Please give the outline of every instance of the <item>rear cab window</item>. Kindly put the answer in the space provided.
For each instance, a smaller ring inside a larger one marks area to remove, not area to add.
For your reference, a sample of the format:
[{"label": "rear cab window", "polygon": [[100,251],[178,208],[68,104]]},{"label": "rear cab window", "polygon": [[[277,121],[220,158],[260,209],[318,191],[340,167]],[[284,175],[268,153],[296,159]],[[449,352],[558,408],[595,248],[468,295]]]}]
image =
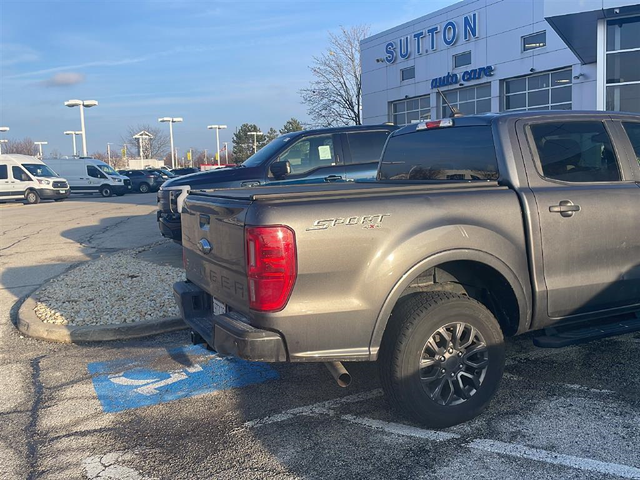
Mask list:
[{"label": "rear cab window", "polygon": [[351,164],[376,163],[379,161],[381,152],[388,137],[391,131],[377,131],[375,132],[355,132],[346,134],[348,148],[349,148]]},{"label": "rear cab window", "polygon": [[599,121],[557,121],[530,125],[529,128],[538,159],[538,166],[539,172],[544,178],[565,182],[579,183],[594,182],[610,182],[621,181],[621,173],[616,155],[611,140],[603,122]]},{"label": "rear cab window", "polygon": [[379,180],[397,180],[478,181],[497,180],[499,175],[492,131],[490,125],[458,126],[420,130],[409,133],[397,135],[390,138],[384,151],[379,174]]},{"label": "rear cab window", "polygon": [[8,172],[7,165],[3,165],[0,165],[0,180],[4,180],[8,179]]},{"label": "rear cab window", "polygon": [[640,165],[640,122],[622,122],[623,127],[633,148],[639,167]]}]

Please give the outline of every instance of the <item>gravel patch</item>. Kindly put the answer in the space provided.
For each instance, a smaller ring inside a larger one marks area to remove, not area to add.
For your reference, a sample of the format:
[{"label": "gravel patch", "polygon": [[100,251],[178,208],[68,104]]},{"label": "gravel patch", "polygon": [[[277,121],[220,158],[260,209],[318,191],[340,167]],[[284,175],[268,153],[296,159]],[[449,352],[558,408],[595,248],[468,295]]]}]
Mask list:
[{"label": "gravel patch", "polygon": [[88,262],[58,277],[35,294],[36,306],[34,310],[39,319],[46,323],[79,326],[133,323],[149,319],[179,317],[179,311],[173,297],[172,286],[176,282],[184,279],[184,271],[178,268],[158,265],[136,258],[137,254],[151,247],[124,251]]}]

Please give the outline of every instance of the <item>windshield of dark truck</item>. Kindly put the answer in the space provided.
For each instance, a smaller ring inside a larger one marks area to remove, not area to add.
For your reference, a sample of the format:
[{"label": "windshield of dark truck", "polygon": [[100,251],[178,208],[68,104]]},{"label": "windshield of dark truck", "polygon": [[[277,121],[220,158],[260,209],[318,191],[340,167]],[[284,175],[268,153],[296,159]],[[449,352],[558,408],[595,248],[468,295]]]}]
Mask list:
[{"label": "windshield of dark truck", "polygon": [[292,135],[287,134],[277,137],[268,144],[241,164],[246,167],[255,167],[261,165],[275,155],[291,141]]},{"label": "windshield of dark truck", "polygon": [[420,131],[391,137],[383,154],[379,175],[379,180],[393,180],[482,181],[498,179],[498,169],[492,132],[490,126],[474,126],[458,127],[454,126]]}]

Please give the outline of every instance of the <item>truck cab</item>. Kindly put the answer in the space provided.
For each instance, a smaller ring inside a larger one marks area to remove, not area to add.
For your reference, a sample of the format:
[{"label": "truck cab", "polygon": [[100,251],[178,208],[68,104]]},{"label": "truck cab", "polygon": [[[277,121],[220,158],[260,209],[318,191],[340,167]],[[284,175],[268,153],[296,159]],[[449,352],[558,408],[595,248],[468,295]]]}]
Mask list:
[{"label": "truck cab", "polygon": [[285,134],[275,139],[240,165],[215,169],[178,178],[165,182],[158,193],[158,206],[157,219],[162,235],[179,243],[182,241],[180,215],[184,201],[190,189],[203,189],[245,187],[267,185],[324,184],[328,183],[361,180],[375,181],[380,154],[389,134],[398,127],[390,125],[371,125],[308,130]]}]

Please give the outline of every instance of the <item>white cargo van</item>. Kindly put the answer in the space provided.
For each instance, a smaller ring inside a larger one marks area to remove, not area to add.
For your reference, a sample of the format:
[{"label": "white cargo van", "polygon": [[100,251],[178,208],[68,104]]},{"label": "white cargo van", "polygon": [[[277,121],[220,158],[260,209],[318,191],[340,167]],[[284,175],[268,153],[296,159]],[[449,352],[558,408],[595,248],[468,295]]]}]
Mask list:
[{"label": "white cargo van", "polygon": [[126,176],[122,176],[106,163],[94,158],[83,157],[59,158],[57,159],[44,159],[44,162],[54,170],[67,179],[72,193],[99,193],[105,197],[109,197],[113,194],[120,196],[131,191],[131,182]]},{"label": "white cargo van", "polygon": [[36,204],[42,199],[49,199],[57,201],[61,201],[69,196],[70,191],[68,182],[40,160],[31,156],[16,154],[1,154],[0,159],[0,201],[15,200],[23,200],[30,204]]}]

